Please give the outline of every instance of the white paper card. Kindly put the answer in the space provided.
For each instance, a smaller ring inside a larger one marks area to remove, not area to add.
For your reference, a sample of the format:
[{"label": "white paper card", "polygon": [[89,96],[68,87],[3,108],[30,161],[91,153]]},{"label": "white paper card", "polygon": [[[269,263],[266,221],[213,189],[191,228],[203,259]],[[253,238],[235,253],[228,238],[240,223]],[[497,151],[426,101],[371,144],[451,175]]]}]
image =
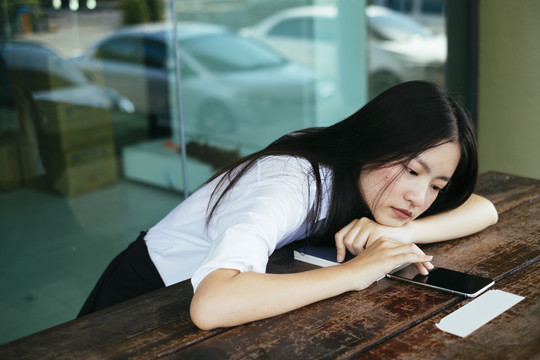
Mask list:
[{"label": "white paper card", "polygon": [[442,330],[461,337],[465,337],[519,302],[524,299],[524,297],[499,290],[490,290],[485,293],[464,306],[443,318],[436,326]]}]

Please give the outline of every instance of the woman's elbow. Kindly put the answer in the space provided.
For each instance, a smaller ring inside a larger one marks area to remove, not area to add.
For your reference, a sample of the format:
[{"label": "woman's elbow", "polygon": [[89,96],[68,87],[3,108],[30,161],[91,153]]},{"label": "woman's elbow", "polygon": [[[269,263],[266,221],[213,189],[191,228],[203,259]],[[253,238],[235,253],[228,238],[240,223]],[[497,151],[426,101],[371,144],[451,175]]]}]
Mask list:
[{"label": "woman's elbow", "polygon": [[488,205],[489,209],[488,214],[489,212],[488,219],[488,226],[495,225],[498,221],[498,212],[496,208],[492,202],[491,201],[487,201],[490,203]]},{"label": "woman's elbow", "polygon": [[228,304],[234,303],[235,297],[231,299],[228,280],[239,272],[238,270],[218,269],[206,276],[200,283],[195,291],[190,308],[190,316],[193,323],[202,330],[209,330],[221,327],[231,326],[235,325],[234,320],[230,317],[234,312]]},{"label": "woman's elbow", "polygon": [[217,316],[212,311],[219,305],[214,304],[213,306],[210,302],[204,300],[199,297],[194,297],[191,303],[190,310],[190,316],[192,321],[199,329],[204,330],[211,330],[220,327],[216,322]]},{"label": "woman's elbow", "polygon": [[470,197],[469,202],[470,206],[473,206],[475,216],[481,225],[482,223],[482,228],[485,228],[494,225],[498,222],[498,212],[495,206],[491,201],[484,197],[474,194]]}]

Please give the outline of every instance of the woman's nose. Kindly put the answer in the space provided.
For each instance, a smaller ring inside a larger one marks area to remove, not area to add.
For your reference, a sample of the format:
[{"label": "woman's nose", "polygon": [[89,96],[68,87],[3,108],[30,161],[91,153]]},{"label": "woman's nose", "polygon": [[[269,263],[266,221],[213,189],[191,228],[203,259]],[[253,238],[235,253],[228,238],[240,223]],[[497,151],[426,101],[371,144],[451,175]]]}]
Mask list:
[{"label": "woman's nose", "polygon": [[417,207],[421,207],[424,205],[426,197],[426,191],[424,190],[420,187],[412,187],[410,188],[409,188],[405,195],[405,199],[410,202],[413,206]]}]

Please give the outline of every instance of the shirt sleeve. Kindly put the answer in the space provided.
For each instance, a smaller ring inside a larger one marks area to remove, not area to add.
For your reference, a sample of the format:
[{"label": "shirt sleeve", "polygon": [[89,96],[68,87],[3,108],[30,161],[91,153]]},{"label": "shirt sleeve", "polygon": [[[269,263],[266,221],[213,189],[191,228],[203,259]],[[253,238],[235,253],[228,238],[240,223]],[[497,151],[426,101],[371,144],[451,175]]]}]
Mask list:
[{"label": "shirt sleeve", "polygon": [[265,273],[268,258],[278,245],[281,246],[293,240],[291,235],[296,233],[305,226],[305,218],[314,200],[316,188],[314,181],[310,181],[311,165],[305,160],[288,158],[273,158],[262,160],[241,179],[220,205],[209,226],[208,233],[213,242],[206,257],[191,278],[194,290],[206,276],[213,271],[222,268],[238,270],[242,272],[251,271]]}]

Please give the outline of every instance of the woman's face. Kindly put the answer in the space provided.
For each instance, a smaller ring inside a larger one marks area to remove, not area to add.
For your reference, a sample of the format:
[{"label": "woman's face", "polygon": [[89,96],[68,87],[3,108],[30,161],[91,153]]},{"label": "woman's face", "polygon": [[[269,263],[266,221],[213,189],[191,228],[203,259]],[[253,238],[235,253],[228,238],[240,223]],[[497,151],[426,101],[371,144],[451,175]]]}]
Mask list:
[{"label": "woman's face", "polygon": [[379,224],[389,226],[402,226],[416,218],[429,208],[436,198],[440,190],[446,186],[454,172],[460,159],[460,146],[456,143],[452,142],[440,145],[425,151],[407,163],[400,163],[386,167],[370,170],[363,170],[359,178],[359,185],[361,193],[375,219]]}]

